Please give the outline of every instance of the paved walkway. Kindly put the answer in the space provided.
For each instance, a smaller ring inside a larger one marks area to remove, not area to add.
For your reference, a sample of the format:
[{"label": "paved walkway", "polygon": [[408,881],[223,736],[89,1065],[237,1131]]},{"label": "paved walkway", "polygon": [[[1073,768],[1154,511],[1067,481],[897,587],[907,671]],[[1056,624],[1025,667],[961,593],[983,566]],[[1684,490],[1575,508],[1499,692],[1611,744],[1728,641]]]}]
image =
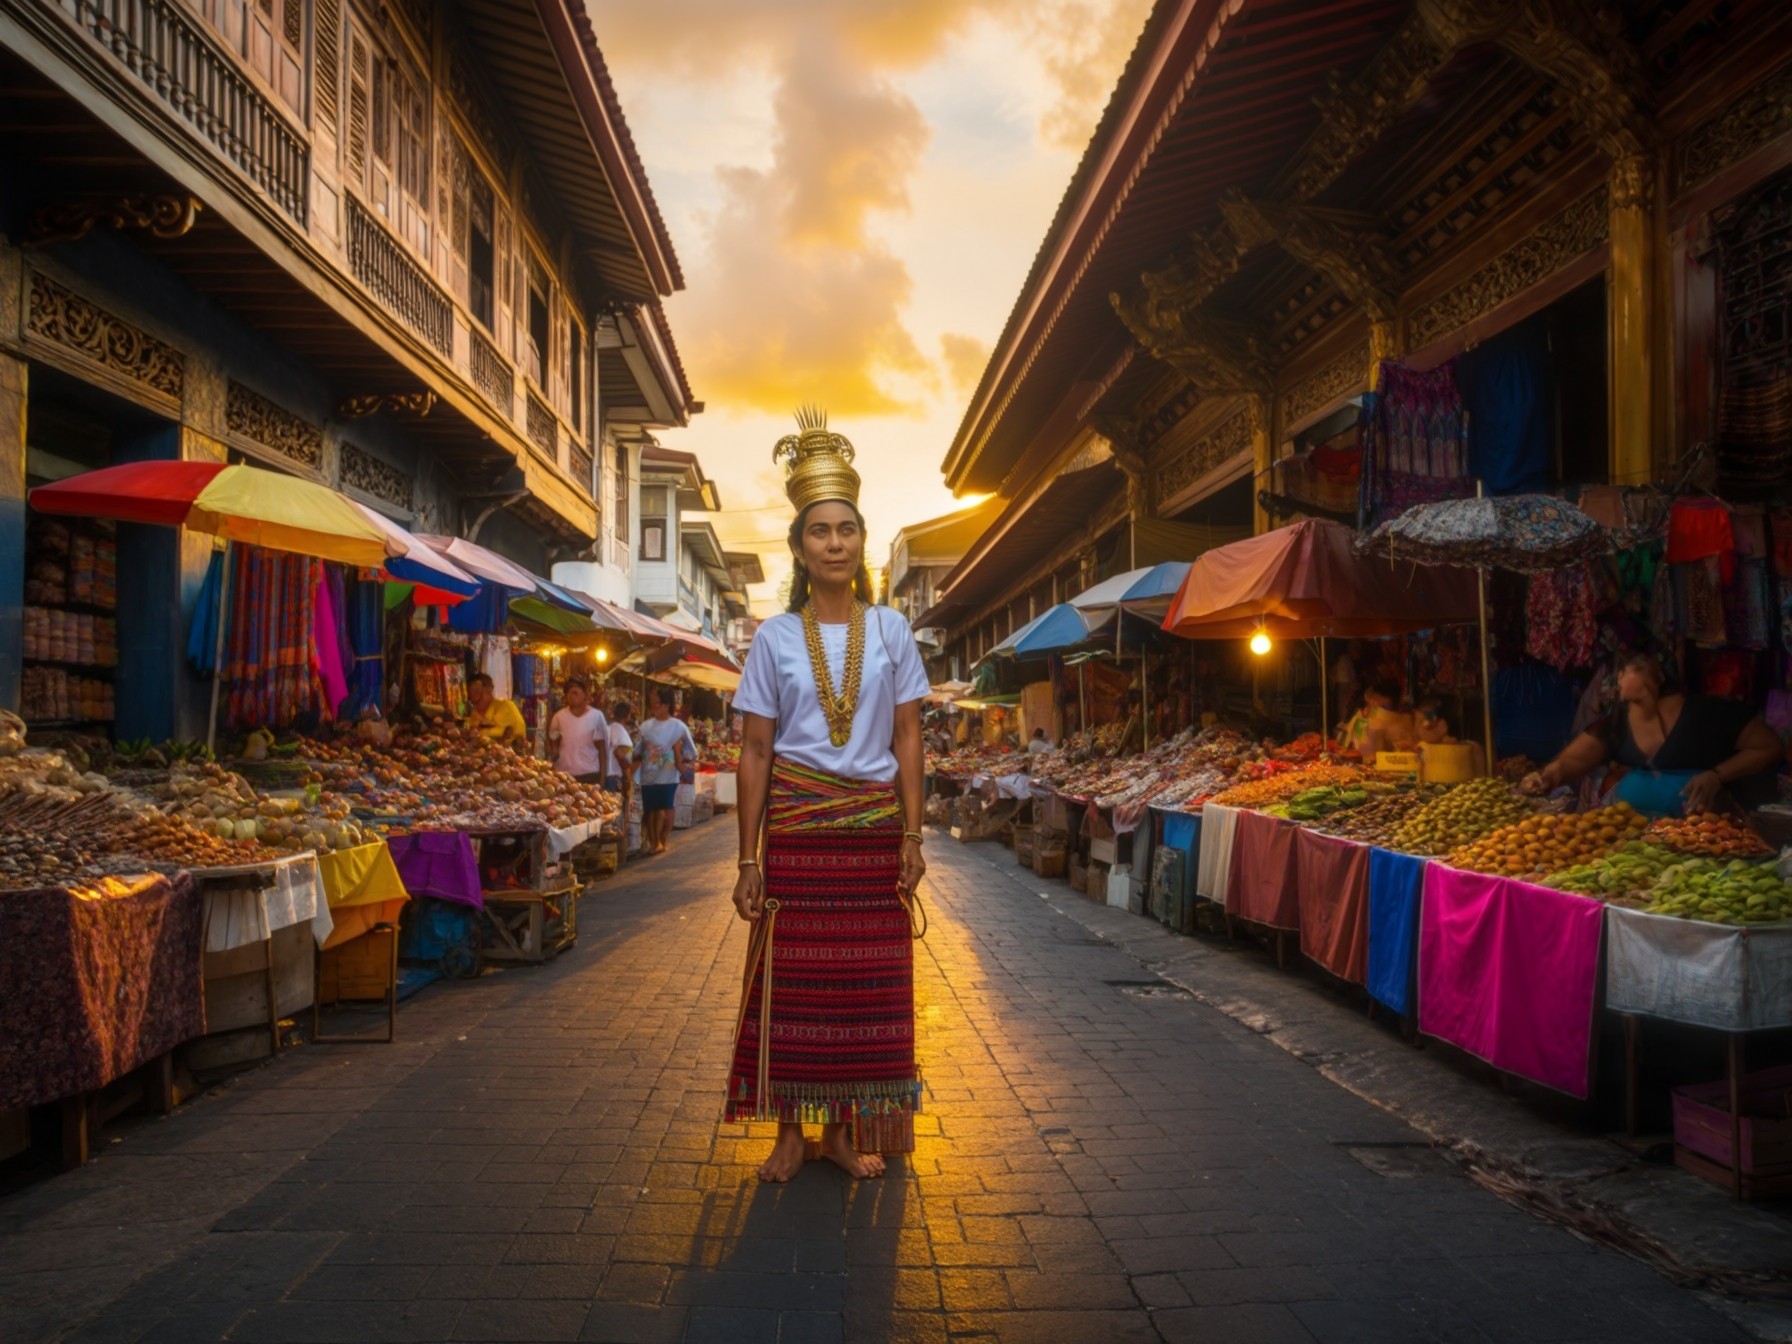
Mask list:
[{"label": "paved walkway", "polygon": [[753,1181],[769,1133],[716,1125],[745,937],[723,894],[733,875],[732,827],[724,821],[678,836],[673,852],[603,885],[583,907],[581,944],[554,964],[430,989],[402,1011],[397,1046],[306,1047],[204,1096],[172,1117],[131,1128],[90,1167],[0,1202],[0,1339],[320,1341],[781,1341],[972,1339],[1094,1341],[1686,1340],[1706,1344],[1745,1338],[1731,1323],[1640,1265],[1530,1218],[1460,1177],[1406,1128],[1217,1012],[1174,991],[1040,898],[1030,872],[994,869],[943,838],[929,844],[932,928],[916,962],[927,1107],[917,1154],[882,1181],[854,1185],[832,1168],[813,1165],[786,1189]]}]

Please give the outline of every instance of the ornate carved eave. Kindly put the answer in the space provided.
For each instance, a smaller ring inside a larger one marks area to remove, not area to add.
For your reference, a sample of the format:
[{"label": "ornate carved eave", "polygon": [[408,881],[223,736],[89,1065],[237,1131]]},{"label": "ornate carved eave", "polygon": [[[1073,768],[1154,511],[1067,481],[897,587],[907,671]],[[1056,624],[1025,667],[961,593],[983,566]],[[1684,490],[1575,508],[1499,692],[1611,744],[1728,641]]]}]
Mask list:
[{"label": "ornate carved eave", "polygon": [[1222,198],[1221,206],[1232,232],[1243,246],[1251,248],[1273,245],[1329,280],[1346,298],[1363,306],[1375,322],[1393,321],[1402,272],[1392,256],[1389,236],[1378,220],[1369,214],[1320,208],[1283,201],[1254,201],[1235,191]]},{"label": "ornate carved eave", "polygon": [[1250,323],[1213,316],[1194,307],[1170,312],[1128,296],[1114,295],[1110,299],[1120,319],[1151,355],[1181,372],[1206,395],[1268,392],[1272,380],[1267,339]]}]

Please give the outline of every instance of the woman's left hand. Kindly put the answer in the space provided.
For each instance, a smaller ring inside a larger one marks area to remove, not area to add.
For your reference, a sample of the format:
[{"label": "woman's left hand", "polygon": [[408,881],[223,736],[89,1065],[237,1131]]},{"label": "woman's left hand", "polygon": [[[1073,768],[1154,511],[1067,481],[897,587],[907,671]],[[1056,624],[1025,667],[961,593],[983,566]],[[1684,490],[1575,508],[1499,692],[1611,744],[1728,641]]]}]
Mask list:
[{"label": "woman's left hand", "polygon": [[911,894],[917,890],[920,881],[926,871],[926,864],[922,852],[922,844],[911,837],[904,839],[901,850],[900,863],[899,888],[905,893]]},{"label": "woman's left hand", "polygon": [[1706,770],[1694,776],[1681,791],[1688,812],[1709,810],[1723,786],[1723,781],[1715,770]]}]

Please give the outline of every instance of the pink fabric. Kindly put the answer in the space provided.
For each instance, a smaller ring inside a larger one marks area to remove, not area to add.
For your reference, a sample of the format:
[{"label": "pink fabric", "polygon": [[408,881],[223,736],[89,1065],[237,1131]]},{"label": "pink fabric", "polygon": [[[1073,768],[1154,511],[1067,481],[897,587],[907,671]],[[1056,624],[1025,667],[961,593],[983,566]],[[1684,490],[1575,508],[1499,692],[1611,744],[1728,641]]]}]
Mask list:
[{"label": "pink fabric", "polygon": [[1286,821],[1248,810],[1238,814],[1225,906],[1227,914],[1277,929],[1298,929],[1300,909],[1295,840],[1300,828]]},{"label": "pink fabric", "polygon": [[1513,880],[1460,872],[1435,862],[1427,867],[1423,888],[1418,973],[1419,1028],[1508,1072],[1583,1099],[1589,1096],[1592,1036],[1604,906],[1598,901]]},{"label": "pink fabric", "polygon": [[316,670],[324,689],[326,716],[332,718],[348,697],[349,688],[343,669],[343,659],[339,641],[337,615],[329,584],[320,567],[314,602],[313,637]]},{"label": "pink fabric", "polygon": [[1359,986],[1367,981],[1369,846],[1301,828],[1296,828],[1296,851],[1298,867],[1298,915],[1302,953],[1332,974]]}]

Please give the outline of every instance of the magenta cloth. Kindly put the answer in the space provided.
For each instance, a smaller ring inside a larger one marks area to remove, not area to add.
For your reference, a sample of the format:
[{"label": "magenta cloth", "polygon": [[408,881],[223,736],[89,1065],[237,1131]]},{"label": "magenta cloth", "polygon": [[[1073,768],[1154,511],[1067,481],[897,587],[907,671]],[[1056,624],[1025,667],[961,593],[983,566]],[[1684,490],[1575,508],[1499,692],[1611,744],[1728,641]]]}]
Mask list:
[{"label": "magenta cloth", "polygon": [[1291,930],[1299,928],[1300,904],[1297,877],[1296,836],[1300,828],[1289,822],[1252,811],[1239,811],[1225,902],[1226,914],[1274,928]]},{"label": "magenta cloth", "polygon": [[387,844],[406,890],[413,896],[428,896],[481,909],[485,904],[476,857],[469,836],[457,832],[425,832],[389,837]]},{"label": "magenta cloth", "polygon": [[315,611],[312,626],[317,674],[323,686],[328,717],[333,718],[349,696],[349,687],[343,671],[344,661],[338,635],[338,615],[329,583],[320,565],[314,603]]},{"label": "magenta cloth", "polygon": [[1514,880],[1461,872],[1433,862],[1426,869],[1422,899],[1418,975],[1419,1030],[1464,1050],[1502,1070],[1583,1099],[1589,1096],[1592,1040],[1604,907],[1599,901]]}]

